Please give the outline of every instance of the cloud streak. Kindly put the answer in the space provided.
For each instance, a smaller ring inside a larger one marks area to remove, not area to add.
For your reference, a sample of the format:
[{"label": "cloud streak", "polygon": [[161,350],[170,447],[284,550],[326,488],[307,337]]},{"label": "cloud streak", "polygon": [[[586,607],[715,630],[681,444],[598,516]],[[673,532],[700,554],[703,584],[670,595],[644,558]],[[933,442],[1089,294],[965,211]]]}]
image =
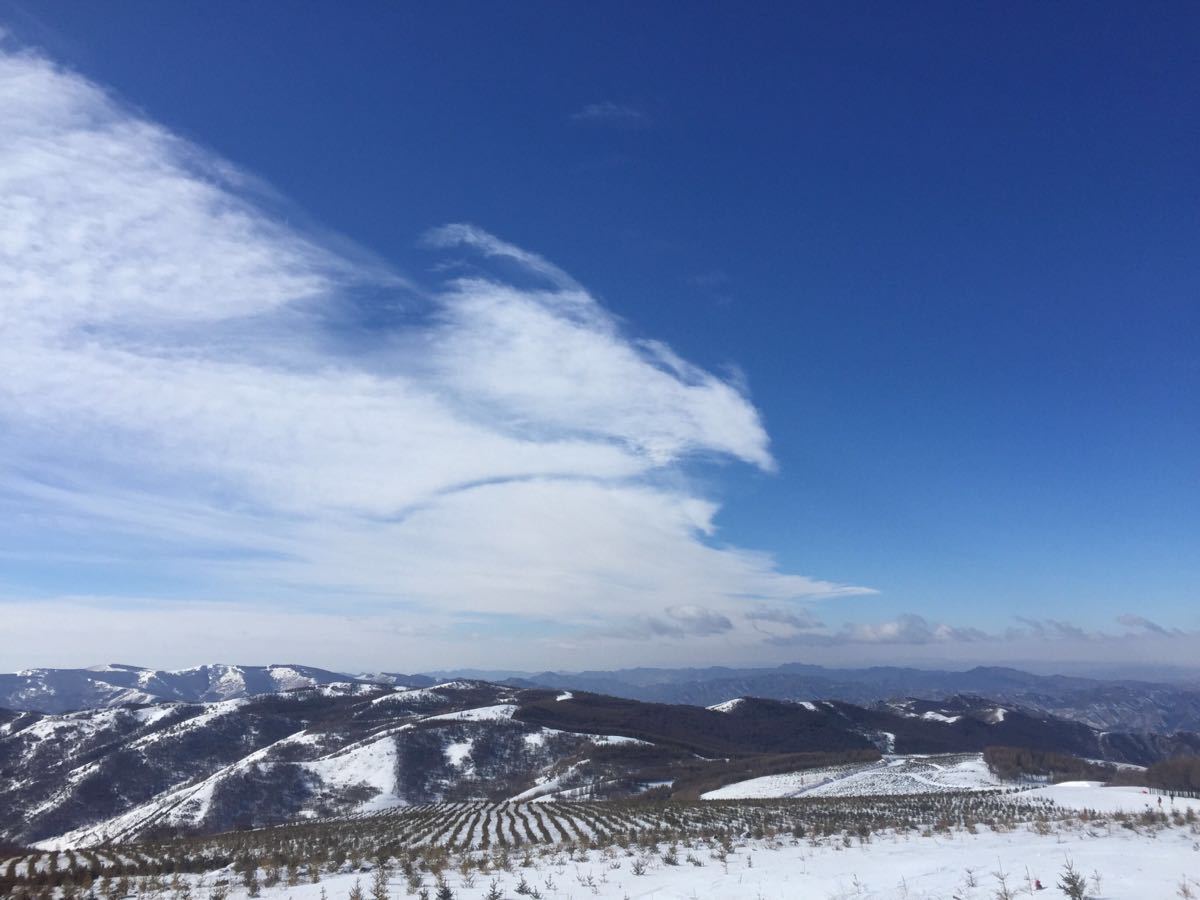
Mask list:
[{"label": "cloud streak", "polygon": [[829,630],[808,616],[774,612],[768,616],[761,613],[751,613],[747,618],[786,625],[789,629],[772,633],[766,639],[767,643],[783,646],[807,646],[830,647],[848,645],[902,645],[913,646],[967,643],[996,640],[994,636],[977,629],[930,622],[922,616],[909,613],[882,622],[844,623],[839,629]]},{"label": "cloud streak", "polygon": [[571,114],[569,118],[573,123],[591,125],[601,125],[613,127],[645,127],[651,124],[651,119],[644,111],[632,106],[607,100],[588,104]]},{"label": "cloud streak", "polygon": [[1122,614],[1115,620],[1120,624],[1132,630],[1143,632],[1147,634],[1168,637],[1184,634],[1178,629],[1168,629],[1153,621],[1143,616],[1135,614]]},{"label": "cloud streak", "polygon": [[[847,622],[835,629],[828,628],[807,609],[761,609],[746,613],[744,618],[753,624],[762,623],[780,627],[772,629],[758,628],[767,634],[766,643],[782,646],[838,647],[852,645],[899,646],[954,645],[988,643],[995,644],[1093,645],[1120,640],[1124,636],[1087,629],[1075,623],[1056,619],[1037,619],[1020,616],[1013,617],[1020,624],[1000,632],[989,632],[977,628],[930,621],[921,615],[910,613],[901,614],[893,619],[876,622]],[[1136,636],[1150,638],[1194,638],[1199,633],[1167,628],[1138,615],[1124,613],[1115,620]]]},{"label": "cloud streak", "polygon": [[760,415],[740,387],[689,363],[663,343],[634,337],[575,280],[549,261],[467,224],[431,231],[425,243],[444,261],[468,266],[467,273],[430,287],[418,287],[383,263],[327,237],[287,225],[270,211],[278,201],[253,178],[129,110],[98,87],[34,54],[9,49],[0,52],[0,361],[7,378],[0,390],[0,530],[10,559],[25,572],[52,555],[77,576],[100,569],[107,581],[168,578],[180,593],[329,610],[354,602],[443,622],[456,616],[505,615],[581,629],[639,616],[666,623],[672,634],[712,637],[739,627],[745,605],[861,594],[868,590],[781,571],[769,556],[719,540],[716,502],[692,487],[687,470],[698,460],[733,460],[770,472],[775,465]]}]

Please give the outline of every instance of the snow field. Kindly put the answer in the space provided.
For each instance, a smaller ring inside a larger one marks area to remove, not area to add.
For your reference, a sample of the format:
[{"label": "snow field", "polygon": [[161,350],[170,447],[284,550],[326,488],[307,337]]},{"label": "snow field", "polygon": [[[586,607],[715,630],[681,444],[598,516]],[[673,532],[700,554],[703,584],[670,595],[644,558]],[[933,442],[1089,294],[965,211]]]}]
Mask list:
[{"label": "snow field", "polygon": [[1005,786],[988,769],[980,754],[969,754],[946,757],[911,757],[885,758],[879,766],[830,780],[807,791],[807,796],[871,796],[994,790]]},{"label": "snow field", "polygon": [[728,785],[702,795],[707,800],[762,799],[792,797],[842,797],[927,794],[1002,789],[1005,785],[988,770],[981,754],[950,754],[927,756],[887,756],[877,762],[818,768],[761,777]]},{"label": "snow field", "polygon": [[[510,868],[463,874],[456,866],[446,870],[445,879],[458,900],[484,900],[494,880],[506,898],[516,898],[522,880],[545,900],[569,900],[585,897],[667,900],[796,900],[992,900],[999,883],[997,872],[1004,873],[1010,888],[1020,896],[1050,896],[1067,858],[1089,879],[1098,872],[1102,890],[1091,895],[1106,900],[1152,900],[1176,897],[1179,884],[1189,882],[1194,892],[1200,884],[1200,855],[1193,847],[1191,834],[1150,837],[1115,833],[1093,836],[1079,831],[1042,836],[1028,830],[1008,833],[955,834],[926,838],[915,835],[886,834],[865,843],[750,840],[736,843],[729,854],[709,841],[678,845],[672,865],[669,844],[630,853],[622,849],[583,851],[510,859]],[[347,897],[357,879],[365,891],[370,885],[370,873],[346,873],[324,877],[322,884],[275,890],[275,896],[301,900],[319,900],[322,885],[331,900]],[[404,897],[408,888],[399,871],[388,879],[392,897]],[[1044,894],[1028,891],[1035,877],[1050,889]],[[421,882],[432,892],[437,880],[425,872]],[[242,900],[246,892],[235,889],[229,900]]]},{"label": "snow field", "polygon": [[[1052,797],[1032,797],[1033,793],[975,793],[859,798],[832,797],[755,801],[705,801],[691,804],[607,801],[503,803],[466,802],[395,808],[328,820],[312,819],[252,832],[237,832],[190,840],[188,856],[200,859],[217,859],[239,847],[253,847],[266,842],[290,847],[292,853],[306,860],[323,835],[336,834],[337,845],[375,855],[380,847],[439,848],[454,852],[572,843],[609,844],[670,834],[710,835],[720,833],[743,835],[778,833],[869,833],[896,827],[913,829],[1061,818],[1075,813],[1056,807]],[[177,852],[173,845],[144,841],[136,845],[96,847],[97,871],[114,867],[110,859],[121,852],[153,857]],[[35,866],[49,858],[49,852],[36,856]]]},{"label": "snow field", "polygon": [[[1077,821],[1063,821],[1044,833],[1025,825],[1002,831],[885,832],[862,839],[845,836],[711,839],[683,838],[677,842],[579,847],[496,848],[439,856],[433,866],[458,900],[485,900],[494,882],[503,897],[516,900],[522,883],[546,900],[581,900],[585,897],[667,900],[794,900],[993,900],[1003,875],[1015,897],[1059,897],[1054,885],[1067,859],[1091,881],[1095,873],[1100,879],[1098,890],[1091,882],[1089,896],[1106,900],[1154,900],[1177,897],[1181,883],[1194,892],[1200,885],[1200,855],[1197,828],[1169,826],[1137,831]],[[305,877],[290,885],[283,881],[262,889],[263,900],[323,900],[347,900],[356,882],[368,894],[375,873],[365,854],[358,863],[343,863],[336,872],[321,872],[319,884]],[[193,896],[205,898],[218,882],[225,882],[229,900],[249,900],[249,892],[231,866],[204,874],[184,876]],[[395,858],[386,878],[389,897],[398,900],[417,893]],[[153,877],[133,881],[134,897],[166,896]],[[432,894],[438,878],[428,865],[415,864],[413,874]],[[1050,890],[1043,894],[1029,890],[1036,878]],[[269,869],[263,867],[257,877],[269,884]]]},{"label": "snow field", "polygon": [[516,704],[499,704],[490,706],[479,707],[425,717],[424,721],[494,721],[511,719],[518,708]]},{"label": "snow field", "polygon": [[1189,809],[1193,815],[1200,816],[1200,800],[1150,793],[1142,788],[1130,786],[1107,787],[1098,782],[1083,781],[1079,782],[1065,782],[1023,792],[1022,796],[1050,801],[1063,808],[1092,811],[1103,814],[1123,813],[1138,814],[1148,812],[1170,814],[1177,812],[1186,815]]}]

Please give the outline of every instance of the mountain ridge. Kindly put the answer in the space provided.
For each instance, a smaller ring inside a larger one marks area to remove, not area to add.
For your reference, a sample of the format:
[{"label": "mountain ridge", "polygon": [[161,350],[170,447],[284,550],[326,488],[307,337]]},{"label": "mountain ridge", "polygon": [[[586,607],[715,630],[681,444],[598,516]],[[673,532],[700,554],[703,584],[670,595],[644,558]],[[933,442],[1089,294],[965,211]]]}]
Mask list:
[{"label": "mountain ridge", "polygon": [[1200,753],[1200,736],[1101,732],[1089,726],[970,696],[941,701],[913,699],[866,707],[838,701],[785,701],[747,697],[712,708],[651,703],[591,693],[522,688],[473,680],[457,680],[427,687],[406,688],[363,681],[341,682],[203,703],[173,701],[53,714],[0,710],[0,838],[16,843],[53,840],[83,844],[163,833],[209,832],[436,802],[632,796],[652,787],[689,797],[730,779],[897,754],[979,752],[991,745],[1024,747],[1143,766],[1181,752]]},{"label": "mountain ridge", "polygon": [[[1151,732],[1200,731],[1200,688],[1185,684],[1117,679],[1096,679],[1073,675],[1040,675],[1004,666],[980,666],[962,671],[879,666],[857,669],[834,669],[803,663],[791,663],[771,668],[635,668],[573,672],[514,673],[509,669],[482,680],[527,689],[578,690],[649,702],[709,706],[741,696],[786,700],[835,700],[865,705],[906,697],[941,699],[970,694],[1078,721],[1101,730]],[[478,679],[484,671],[468,669],[406,674],[394,672],[347,673],[298,664],[255,666],[212,664],[177,670],[155,670],[121,663],[78,669],[30,669],[0,676],[0,707],[58,713],[87,708],[108,708],[126,703],[170,701],[203,702],[333,683],[382,684],[421,687],[456,678]]]},{"label": "mountain ridge", "polygon": [[127,664],[112,663],[77,669],[37,668],[0,674],[0,707],[49,713],[63,713],[81,709],[111,708],[128,703],[149,703],[165,701],[206,702],[272,693],[288,689],[342,683],[375,683],[402,684],[417,687],[433,685],[434,680],[426,676],[389,673],[356,676],[306,665],[289,663],[252,666],[216,663],[175,670],[151,669]]}]

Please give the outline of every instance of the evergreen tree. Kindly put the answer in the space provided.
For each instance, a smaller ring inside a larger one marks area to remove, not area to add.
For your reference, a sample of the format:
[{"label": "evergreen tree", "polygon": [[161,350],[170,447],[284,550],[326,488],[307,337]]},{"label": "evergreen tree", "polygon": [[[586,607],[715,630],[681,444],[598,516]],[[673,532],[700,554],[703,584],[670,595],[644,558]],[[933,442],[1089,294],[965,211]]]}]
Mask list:
[{"label": "evergreen tree", "polygon": [[374,876],[372,881],[371,894],[372,900],[389,900],[389,892],[387,871],[383,865],[378,865],[375,870]]},{"label": "evergreen tree", "polygon": [[1087,883],[1085,878],[1074,866],[1071,860],[1067,859],[1059,879],[1058,885],[1063,894],[1072,900],[1086,900]]}]

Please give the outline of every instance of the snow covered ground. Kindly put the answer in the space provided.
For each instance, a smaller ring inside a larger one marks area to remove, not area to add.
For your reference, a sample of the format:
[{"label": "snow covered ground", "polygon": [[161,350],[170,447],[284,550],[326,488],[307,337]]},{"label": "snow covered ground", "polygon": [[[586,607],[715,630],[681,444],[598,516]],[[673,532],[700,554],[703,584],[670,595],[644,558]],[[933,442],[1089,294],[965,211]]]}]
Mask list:
[{"label": "snow covered ground", "polygon": [[[1067,859],[1088,879],[1092,900],[1153,900],[1180,897],[1181,884],[1200,897],[1200,801],[1164,797],[1161,810],[1167,816],[1138,817],[1146,809],[1159,812],[1158,796],[1130,787],[1107,788],[1093,782],[1076,782],[995,795],[996,802],[1028,805],[1029,798],[1052,801],[1063,809],[1094,810],[1102,815],[1026,817],[1015,824],[974,814],[970,828],[920,826],[901,831],[886,830],[861,839],[850,818],[830,833],[811,828],[797,838],[788,824],[774,837],[750,839],[748,827],[771,804],[708,803],[664,809],[632,804],[446,804],[355,821],[363,836],[387,837],[389,826],[419,852],[437,835],[440,844],[454,835],[455,847],[431,852],[444,860],[446,881],[457,900],[532,897],[521,882],[544,900],[581,900],[585,897],[672,900],[995,900],[1003,872],[1012,897],[1056,897],[1056,883]],[[369,863],[352,870],[347,862],[338,873],[322,872],[320,883],[283,883],[263,889],[263,900],[348,900],[356,879],[370,896],[372,874]],[[633,823],[642,828],[663,824],[665,813],[681,834],[698,834],[696,826],[711,827],[722,812],[733,816],[728,846],[696,838],[650,848],[626,836]],[[920,762],[938,767],[930,778],[944,784],[978,779],[972,756],[889,759],[869,771],[909,770]],[[229,900],[250,900],[239,876],[228,869],[190,878],[193,898],[211,897],[217,880],[229,882]],[[389,897],[398,900],[417,894],[396,869],[389,882]],[[894,797],[862,800],[863,809],[874,810],[898,800]],[[371,743],[357,748],[362,765],[370,765]],[[423,832],[409,830],[413,820],[432,815]],[[594,839],[600,848],[563,847],[562,841],[581,843]],[[827,801],[853,814],[843,793]],[[422,883],[434,895],[434,876],[425,869]],[[143,883],[139,896],[167,896]],[[550,832],[545,844],[536,842],[541,821]],[[1036,878],[1048,889],[1045,894],[1028,890]],[[490,850],[474,838],[484,833],[491,837]],[[852,783],[848,777],[830,777],[825,784]],[[361,859],[372,859],[369,843],[362,848]],[[507,849],[496,846],[503,828]],[[991,801],[973,793],[971,803]],[[1115,812],[1134,813],[1133,818],[1111,816]],[[338,834],[350,822],[331,825]],[[47,853],[34,865],[42,871]],[[494,880],[499,894],[489,894]]]},{"label": "snow covered ground", "polygon": [[[1183,827],[1167,828],[1152,834],[1075,825],[1045,836],[1024,828],[1001,834],[984,829],[977,833],[884,835],[846,846],[841,839],[738,842],[723,861],[714,844],[678,845],[676,866],[664,863],[665,845],[652,853],[614,849],[536,857],[525,867],[517,856],[510,871],[495,870],[466,877],[454,869],[445,878],[458,900],[484,900],[494,879],[505,897],[514,900],[522,879],[545,900],[570,900],[587,897],[665,900],[953,900],[992,900],[1000,883],[997,873],[1004,872],[1014,897],[1056,897],[1058,876],[1068,858],[1089,880],[1089,896],[1106,900],[1157,900],[1177,897],[1180,884],[1186,880],[1193,891],[1200,891],[1200,853],[1195,832]],[[280,885],[263,891],[264,900],[322,900],[344,900],[357,880],[368,894],[372,873],[365,871],[322,876],[321,884]],[[388,880],[391,897],[409,896],[403,876],[396,870]],[[235,885],[228,900],[246,900],[246,891],[232,874],[224,873]],[[1047,888],[1045,894],[1029,890],[1036,878]],[[433,895],[434,878],[426,873],[423,881]]]},{"label": "snow covered ground", "polygon": [[941,793],[968,790],[994,790],[1004,786],[988,769],[980,753],[927,756],[888,756],[878,762],[822,768],[761,777],[729,785],[702,795],[707,800],[762,799],[808,796],[867,796]]},{"label": "snow covered ground", "polygon": [[1019,796],[1029,798],[1047,798],[1064,808],[1077,809],[1087,809],[1103,813],[1123,812],[1138,813],[1148,809],[1169,814],[1176,810],[1185,814],[1190,809],[1200,817],[1200,800],[1165,796],[1149,793],[1142,788],[1128,786],[1106,787],[1097,781],[1067,782],[1023,792]]},{"label": "snow covered ground", "polygon": [[[802,797],[841,797],[921,794],[984,790],[1011,789],[1011,783],[999,781],[989,770],[980,753],[924,756],[892,756],[875,763],[829,767],[761,777],[728,785],[701,795],[704,800],[768,799]],[[1014,792],[1013,800],[1049,800],[1066,809],[1089,810],[1101,813],[1139,813],[1148,809],[1169,814],[1174,811],[1200,813],[1200,800],[1161,796],[1133,786],[1108,787],[1099,782],[1079,780]]]},{"label": "snow covered ground", "polygon": [[497,704],[495,705],[474,708],[448,713],[426,717],[425,721],[497,721],[511,719],[518,708],[515,704]]}]

